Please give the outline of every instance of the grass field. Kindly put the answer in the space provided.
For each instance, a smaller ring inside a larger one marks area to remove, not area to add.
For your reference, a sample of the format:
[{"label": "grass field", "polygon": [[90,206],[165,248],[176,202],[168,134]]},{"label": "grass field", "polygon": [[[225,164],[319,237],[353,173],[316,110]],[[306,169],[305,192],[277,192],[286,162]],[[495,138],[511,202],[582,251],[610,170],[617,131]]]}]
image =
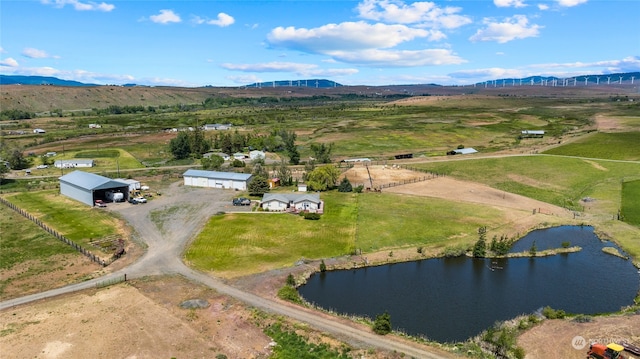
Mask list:
[{"label": "grass field", "polygon": [[457,178],[483,183],[495,188],[525,196],[571,209],[582,210],[581,198],[592,196],[597,189],[603,193],[608,192],[601,188],[614,186],[616,193],[608,193],[609,198],[600,199],[619,202],[619,193],[620,179],[640,175],[640,164],[577,159],[573,158],[538,155],[539,156],[520,156],[501,158],[473,159],[458,161],[416,164],[415,167],[433,172],[445,174]]},{"label": "grass field", "polygon": [[577,141],[545,151],[544,153],[549,154],[582,157],[619,160],[640,161],[640,132],[623,132],[621,133],[596,133]]},{"label": "grass field", "polygon": [[106,212],[98,208],[90,208],[86,205],[63,196],[56,190],[48,190],[36,192],[23,192],[8,196],[6,199],[35,216],[68,238],[84,246],[88,246],[88,242],[93,239],[97,239],[116,234],[119,225],[119,221]]},{"label": "grass field", "polygon": [[640,227],[640,180],[624,182],[622,186],[622,199],[621,212],[624,217],[624,221],[634,225]]}]

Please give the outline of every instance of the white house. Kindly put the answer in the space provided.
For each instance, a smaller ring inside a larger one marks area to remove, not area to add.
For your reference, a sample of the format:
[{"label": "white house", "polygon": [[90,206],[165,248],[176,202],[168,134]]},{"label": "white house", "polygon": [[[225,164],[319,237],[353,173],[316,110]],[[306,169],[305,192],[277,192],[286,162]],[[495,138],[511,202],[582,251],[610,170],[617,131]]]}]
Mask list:
[{"label": "white house", "polygon": [[99,124],[90,124],[87,126],[91,129],[96,129],[101,128],[101,125]]},{"label": "white house", "polygon": [[205,131],[216,130],[227,130],[231,128],[233,126],[230,124],[206,124],[202,127]]},{"label": "white house", "polygon": [[188,169],[183,175],[185,186],[190,186],[214,188],[225,189],[246,190],[249,181],[251,177],[251,174],[228,172],[222,172]]},{"label": "white house", "polygon": [[323,201],[320,200],[319,194],[315,193],[307,193],[303,194],[293,193],[268,193],[264,195],[260,205],[263,210],[284,212],[285,211],[294,211],[292,212],[304,211],[322,213],[323,209]]},{"label": "white house", "polygon": [[57,168],[89,168],[94,166],[94,160],[90,159],[69,159],[65,160],[56,160],[53,165]]},{"label": "white house", "polygon": [[239,153],[233,153],[233,158],[239,160],[244,160],[247,156],[246,154],[242,153],[237,152]]},{"label": "white house", "polygon": [[266,157],[266,156],[265,152],[258,150],[254,150],[249,152],[249,158],[252,160],[265,159]]}]

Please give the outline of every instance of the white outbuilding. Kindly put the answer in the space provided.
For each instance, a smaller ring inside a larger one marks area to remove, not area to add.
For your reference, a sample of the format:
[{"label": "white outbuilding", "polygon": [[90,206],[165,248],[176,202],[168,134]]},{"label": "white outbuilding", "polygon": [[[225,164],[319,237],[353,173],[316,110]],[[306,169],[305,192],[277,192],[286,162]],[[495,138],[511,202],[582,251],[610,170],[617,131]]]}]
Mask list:
[{"label": "white outbuilding", "polygon": [[229,172],[222,172],[201,170],[189,169],[183,175],[185,186],[189,186],[204,187],[224,189],[247,190],[248,184],[251,177],[251,174]]}]

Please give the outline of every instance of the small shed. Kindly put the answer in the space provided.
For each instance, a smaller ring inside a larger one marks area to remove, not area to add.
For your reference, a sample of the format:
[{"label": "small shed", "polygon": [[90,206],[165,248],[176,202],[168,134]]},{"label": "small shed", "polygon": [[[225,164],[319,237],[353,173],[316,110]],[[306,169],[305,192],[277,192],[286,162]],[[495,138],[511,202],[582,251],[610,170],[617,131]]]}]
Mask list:
[{"label": "small shed", "polygon": [[128,185],[124,183],[105,177],[96,174],[80,171],[74,171],[59,178],[60,188],[60,193],[66,196],[91,206],[95,205],[95,200],[106,200],[106,191],[122,192],[127,200]]},{"label": "small shed", "polygon": [[252,175],[250,174],[230,172],[223,172],[200,170],[190,169],[183,173],[184,186],[190,186],[214,188],[225,189],[246,190],[250,179]]},{"label": "small shed", "polygon": [[456,149],[449,152],[448,154],[471,154],[479,152],[473,148],[463,148],[461,149]]},{"label": "small shed", "polygon": [[129,186],[129,192],[133,192],[141,189],[141,184],[139,181],[132,179],[115,179],[115,181],[121,182]]},{"label": "small shed", "polygon": [[544,136],[545,132],[546,131],[540,130],[524,130],[522,131],[521,132],[521,137],[524,138],[541,138]]},{"label": "small shed", "polygon": [[266,156],[265,152],[258,150],[253,150],[249,152],[249,158],[252,160],[265,159],[266,157]]},{"label": "small shed", "polygon": [[33,133],[39,134],[43,134],[47,132],[43,129],[37,128],[33,130]]},{"label": "small shed", "polygon": [[307,185],[304,183],[299,183],[297,187],[298,192],[307,192]]}]

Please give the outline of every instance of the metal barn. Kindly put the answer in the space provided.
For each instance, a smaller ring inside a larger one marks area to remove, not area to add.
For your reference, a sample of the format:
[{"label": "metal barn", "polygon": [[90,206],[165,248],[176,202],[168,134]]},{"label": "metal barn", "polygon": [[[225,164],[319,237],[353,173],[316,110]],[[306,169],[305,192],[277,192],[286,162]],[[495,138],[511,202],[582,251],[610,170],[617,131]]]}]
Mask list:
[{"label": "metal barn", "polygon": [[184,185],[189,186],[241,190],[247,190],[247,186],[252,174],[226,172],[222,172],[199,170],[189,169],[183,175],[184,181]]},{"label": "metal barn", "polygon": [[91,206],[95,205],[95,200],[106,200],[106,191],[119,191],[123,193],[126,201],[128,194],[128,184],[116,181],[109,178],[91,173],[80,171],[74,171],[59,178],[61,194]]}]

